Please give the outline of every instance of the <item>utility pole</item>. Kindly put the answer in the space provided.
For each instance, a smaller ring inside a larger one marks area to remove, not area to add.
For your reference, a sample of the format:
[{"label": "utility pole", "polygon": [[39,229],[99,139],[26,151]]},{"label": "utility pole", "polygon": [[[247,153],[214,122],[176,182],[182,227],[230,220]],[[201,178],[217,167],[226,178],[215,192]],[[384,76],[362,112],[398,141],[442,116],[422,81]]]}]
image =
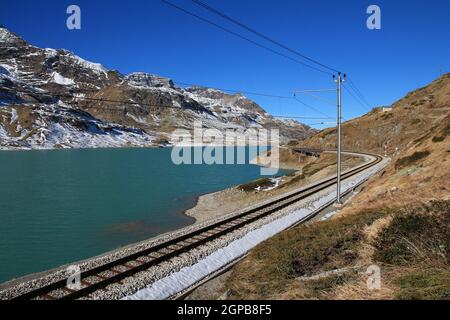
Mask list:
[{"label": "utility pole", "polygon": [[[343,80],[339,71],[338,76],[336,81],[337,83],[337,200],[336,202],[338,205],[341,204],[341,85],[343,81],[345,81],[346,76],[344,73],[344,78]],[[334,74],[332,78],[335,78]]]},{"label": "utility pole", "polygon": [[[342,78],[341,72],[338,72],[337,79],[335,74],[333,77],[334,81],[337,82],[337,89],[328,89],[310,90],[294,91],[294,98],[299,93],[311,93],[322,92],[337,91],[337,199],[336,204],[339,205],[341,204],[341,144],[341,117],[342,119],[341,112],[341,88],[342,84],[346,79],[346,74],[344,74]],[[298,101],[305,105],[307,104]],[[324,124],[323,122],[319,124]]]}]

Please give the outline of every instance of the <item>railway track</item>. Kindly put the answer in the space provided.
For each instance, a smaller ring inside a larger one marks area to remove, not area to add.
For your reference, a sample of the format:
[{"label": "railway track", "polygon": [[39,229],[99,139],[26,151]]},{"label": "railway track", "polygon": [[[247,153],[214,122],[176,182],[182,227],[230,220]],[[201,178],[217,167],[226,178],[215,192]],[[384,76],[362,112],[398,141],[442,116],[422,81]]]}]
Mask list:
[{"label": "railway track", "polygon": [[[318,183],[277,199],[223,220],[209,225],[154,246],[102,265],[82,272],[81,277],[81,289],[67,288],[67,280],[63,279],[31,290],[12,298],[18,300],[41,299],[53,300],[60,299],[77,299],[86,297],[98,290],[107,290],[107,286],[115,283],[119,283],[126,278],[198,247],[265,217],[313,194],[331,186],[336,183],[336,177],[331,177]],[[343,173],[342,180],[347,179],[377,164],[382,161],[382,157],[370,154],[360,154],[372,156],[374,160]]]}]

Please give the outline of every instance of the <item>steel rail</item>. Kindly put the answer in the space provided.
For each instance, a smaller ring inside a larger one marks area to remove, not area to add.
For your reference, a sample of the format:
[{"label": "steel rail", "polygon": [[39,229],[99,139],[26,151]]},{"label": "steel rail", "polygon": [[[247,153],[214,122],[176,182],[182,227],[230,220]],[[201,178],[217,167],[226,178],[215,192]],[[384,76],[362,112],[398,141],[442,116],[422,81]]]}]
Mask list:
[{"label": "steel rail", "polygon": [[[241,261],[248,256],[249,252],[248,252],[229,262],[218,270],[214,272],[187,288],[168,298],[168,299],[173,300],[183,300],[187,297],[199,287],[205,283],[214,279],[228,271],[235,265]],[[312,213],[306,216],[289,226],[286,230],[289,230],[295,228],[312,220],[321,212],[325,209],[331,207],[336,201],[336,197],[323,205],[317,209]],[[365,178],[354,186],[342,192],[340,196],[347,196],[351,193],[356,189],[362,186],[370,178]],[[331,152],[325,150],[317,149],[313,150],[319,150],[325,152]],[[300,152],[300,150],[296,150],[294,151]]]}]

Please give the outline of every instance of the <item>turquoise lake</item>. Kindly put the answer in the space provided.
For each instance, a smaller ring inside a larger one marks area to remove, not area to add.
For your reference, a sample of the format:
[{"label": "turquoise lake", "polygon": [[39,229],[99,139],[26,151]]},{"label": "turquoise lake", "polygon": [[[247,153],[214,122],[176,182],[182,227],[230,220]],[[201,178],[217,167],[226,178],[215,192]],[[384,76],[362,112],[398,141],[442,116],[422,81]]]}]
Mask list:
[{"label": "turquoise lake", "polygon": [[[192,218],[183,215],[184,211],[195,205],[197,196],[260,178],[260,167],[251,164],[237,165],[174,165],[171,160],[171,148],[156,149],[101,149],[34,151],[0,151],[0,282],[19,276],[44,270],[97,255],[116,248],[186,226],[194,222]],[[287,173],[281,170],[279,174]]]}]

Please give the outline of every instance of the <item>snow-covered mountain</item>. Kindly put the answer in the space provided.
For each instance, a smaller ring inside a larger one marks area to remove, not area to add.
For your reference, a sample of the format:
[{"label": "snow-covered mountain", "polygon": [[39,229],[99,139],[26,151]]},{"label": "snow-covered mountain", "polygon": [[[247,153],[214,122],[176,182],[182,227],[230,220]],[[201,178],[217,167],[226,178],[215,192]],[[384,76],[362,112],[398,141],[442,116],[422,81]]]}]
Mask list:
[{"label": "snow-covered mountain", "polygon": [[316,132],[309,127],[294,121],[286,121],[275,119],[254,102],[240,94],[230,94],[214,89],[199,87],[182,88],[177,86],[169,79],[145,73],[135,73],[123,75],[116,71],[107,69],[100,64],[87,61],[66,50],[43,49],[28,44],[25,40],[4,28],[0,28],[0,148],[70,148],[138,146],[160,145],[170,143],[171,133],[174,129],[180,128],[192,130],[195,121],[202,120],[204,128],[228,129],[243,132],[251,128],[276,128],[280,130],[281,141],[285,143],[293,139],[303,139]]}]

